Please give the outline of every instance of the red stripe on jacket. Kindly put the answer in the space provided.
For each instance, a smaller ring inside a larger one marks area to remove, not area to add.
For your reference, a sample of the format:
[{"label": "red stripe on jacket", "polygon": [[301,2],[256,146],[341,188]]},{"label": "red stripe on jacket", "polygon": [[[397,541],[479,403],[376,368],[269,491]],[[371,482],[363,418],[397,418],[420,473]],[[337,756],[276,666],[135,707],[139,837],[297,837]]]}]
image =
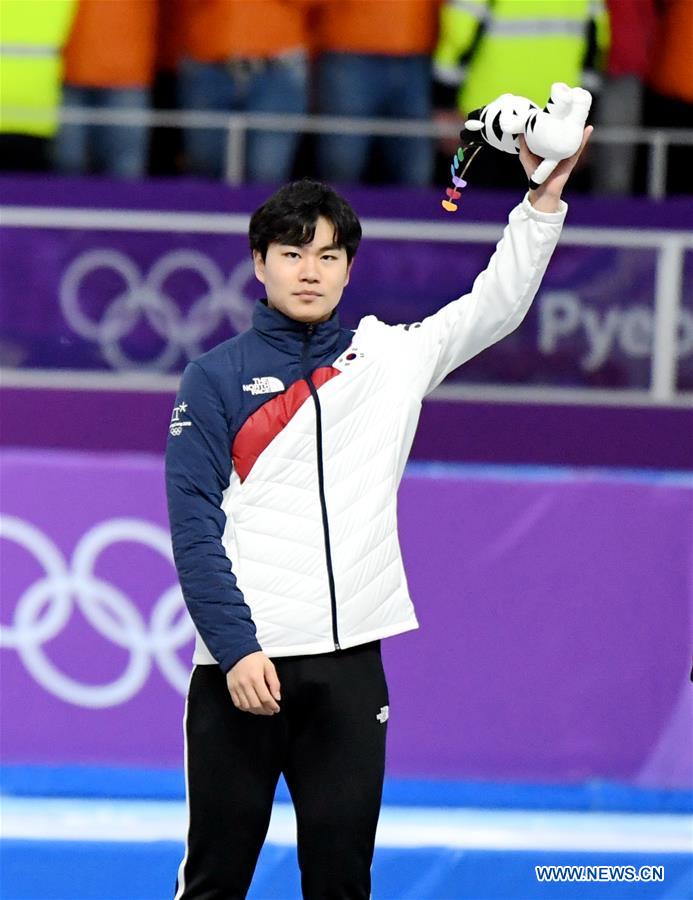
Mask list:
[{"label": "red stripe on jacket", "polygon": [[[305,379],[299,379],[284,392],[269,400],[249,417],[238,432],[232,445],[232,459],[234,468],[239,476],[241,483],[246,479],[259,456],[290,421],[310,395],[310,389]],[[340,370],[327,366],[316,369],[310,376],[317,389],[341,372]]]}]

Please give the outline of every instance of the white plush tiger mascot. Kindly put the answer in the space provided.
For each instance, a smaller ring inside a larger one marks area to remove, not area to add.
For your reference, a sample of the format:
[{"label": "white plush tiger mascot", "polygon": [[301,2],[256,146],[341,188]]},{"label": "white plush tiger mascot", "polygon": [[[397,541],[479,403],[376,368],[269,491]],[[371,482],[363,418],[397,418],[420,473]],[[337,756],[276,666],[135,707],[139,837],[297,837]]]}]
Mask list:
[{"label": "white plush tiger mascot", "polygon": [[465,130],[478,133],[490,146],[508,153],[519,154],[519,135],[523,134],[529,150],[543,160],[531,176],[530,187],[535,188],[544,182],[560,161],[573,155],[578,149],[582,141],[585,123],[592,103],[592,94],[581,88],[571,88],[563,83],[553,83],[551,95],[544,110],[526,98],[509,94],[502,95],[486,106],[471,113],[465,123]]}]

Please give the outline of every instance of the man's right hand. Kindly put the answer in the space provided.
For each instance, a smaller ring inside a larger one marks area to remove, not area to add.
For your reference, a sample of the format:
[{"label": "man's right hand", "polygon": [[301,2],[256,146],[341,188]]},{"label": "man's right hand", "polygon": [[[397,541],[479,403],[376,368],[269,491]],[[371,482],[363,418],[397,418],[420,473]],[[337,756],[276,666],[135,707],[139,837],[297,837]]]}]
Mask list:
[{"label": "man's right hand", "polygon": [[226,676],[227,685],[234,705],[239,709],[257,715],[272,715],[281,711],[277,701],[281,699],[280,684],[274,664],[262,651],[257,651],[242,658],[230,669]]}]

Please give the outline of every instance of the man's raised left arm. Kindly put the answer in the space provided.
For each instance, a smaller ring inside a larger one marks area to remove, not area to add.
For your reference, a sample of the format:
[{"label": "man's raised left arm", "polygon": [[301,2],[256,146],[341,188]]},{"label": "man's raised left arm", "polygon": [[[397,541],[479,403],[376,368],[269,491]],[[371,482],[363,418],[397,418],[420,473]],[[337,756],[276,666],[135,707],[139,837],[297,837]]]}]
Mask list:
[{"label": "man's raised left arm", "polygon": [[[475,279],[471,292],[450,303],[421,322],[403,329],[398,326],[402,341],[408,344],[406,358],[418,361],[413,370],[418,393],[423,396],[429,393],[452,371],[517,328],[531,306],[559,238],[568,205],[560,198],[567,180],[590,136],[592,128],[587,126],[581,147],[574,156],[562,161],[540,187],[527,193],[521,203],[511,211],[508,223],[488,265]],[[528,176],[537,168],[537,157],[530,153],[521,138],[520,160]]]}]

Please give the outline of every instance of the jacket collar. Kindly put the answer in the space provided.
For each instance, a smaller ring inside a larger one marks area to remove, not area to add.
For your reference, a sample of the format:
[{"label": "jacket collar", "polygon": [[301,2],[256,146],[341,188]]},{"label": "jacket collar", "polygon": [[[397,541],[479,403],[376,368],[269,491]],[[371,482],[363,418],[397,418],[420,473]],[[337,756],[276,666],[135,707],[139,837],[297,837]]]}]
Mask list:
[{"label": "jacket collar", "polygon": [[257,302],[253,314],[252,328],[265,340],[278,349],[289,354],[301,356],[304,350],[307,338],[309,345],[309,358],[316,360],[326,355],[337,347],[341,330],[337,307],[333,312],[329,320],[312,325],[312,332],[308,323],[299,322],[287,316],[278,310],[268,306],[266,298]]}]

